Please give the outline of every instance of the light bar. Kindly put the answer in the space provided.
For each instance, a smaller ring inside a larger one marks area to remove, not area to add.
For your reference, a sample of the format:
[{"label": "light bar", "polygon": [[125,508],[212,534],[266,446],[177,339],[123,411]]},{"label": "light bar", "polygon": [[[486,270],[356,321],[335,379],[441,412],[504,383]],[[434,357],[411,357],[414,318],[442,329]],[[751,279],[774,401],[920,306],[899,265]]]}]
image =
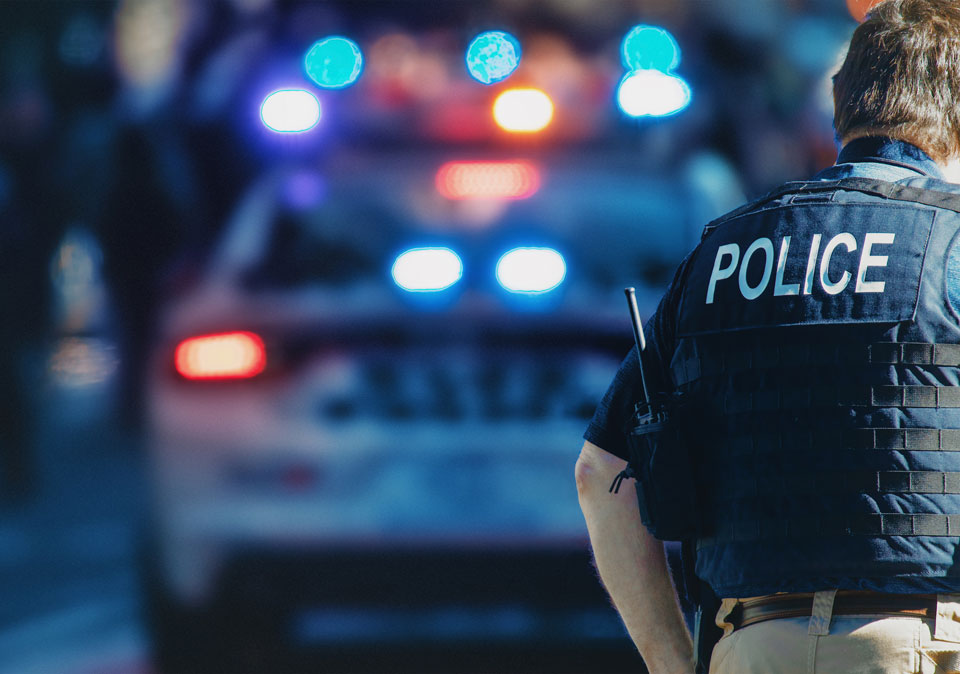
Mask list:
[{"label": "light bar", "polygon": [[177,372],[183,377],[193,380],[213,380],[250,378],[260,374],[266,366],[266,350],[262,339],[256,334],[249,332],[232,332],[198,336],[184,340],[177,346],[174,359]]},{"label": "light bar", "polygon": [[473,78],[482,83],[488,85],[504,80],[512,74],[519,65],[521,53],[519,41],[513,36],[503,31],[489,31],[480,34],[472,40],[466,52],[465,59],[468,71]]},{"label": "light bar", "polygon": [[530,133],[539,131],[545,128],[553,118],[554,106],[548,95],[539,89],[529,88],[522,89],[509,89],[500,94],[494,102],[493,115],[496,122],[501,128],[507,131],[517,133]]},{"label": "light bar", "polygon": [[452,249],[441,247],[425,247],[407,250],[399,255],[392,266],[391,273],[395,283],[401,288],[410,292],[436,292],[449,288],[461,279],[463,271],[462,261]]},{"label": "light bar", "polygon": [[319,100],[310,92],[302,89],[289,89],[276,91],[268,95],[262,103],[260,111],[262,123],[268,128],[276,132],[285,133],[298,133],[310,130],[319,122],[321,115],[321,108]]},{"label": "light bar", "polygon": [[547,292],[559,286],[565,278],[566,268],[563,256],[556,250],[549,248],[522,247],[513,249],[504,254],[497,263],[496,276],[501,286],[513,293],[535,294]]},{"label": "light bar", "polygon": [[688,106],[691,100],[691,90],[682,78],[655,70],[637,70],[626,75],[619,85],[617,96],[618,105],[624,113],[631,117],[660,117],[672,115],[680,112]]},{"label": "light bar", "polygon": [[519,161],[452,161],[442,165],[436,175],[436,188],[444,197],[453,200],[477,198],[523,199],[532,196],[540,188],[540,177],[538,168],[529,162]]}]

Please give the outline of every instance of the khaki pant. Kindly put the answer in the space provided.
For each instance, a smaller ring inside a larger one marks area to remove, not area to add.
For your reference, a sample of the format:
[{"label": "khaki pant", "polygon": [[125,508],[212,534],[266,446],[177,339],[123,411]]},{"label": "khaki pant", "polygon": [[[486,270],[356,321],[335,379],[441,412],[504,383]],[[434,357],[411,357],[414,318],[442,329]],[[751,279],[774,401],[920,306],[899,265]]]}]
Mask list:
[{"label": "khaki pant", "polygon": [[734,631],[726,620],[737,600],[725,599],[716,619],[719,626],[725,628],[725,634],[714,648],[709,674],[943,674],[960,672],[960,594],[939,595],[937,620],[907,617],[861,616],[832,616],[835,590],[816,593],[813,615],[809,617],[768,620]]}]

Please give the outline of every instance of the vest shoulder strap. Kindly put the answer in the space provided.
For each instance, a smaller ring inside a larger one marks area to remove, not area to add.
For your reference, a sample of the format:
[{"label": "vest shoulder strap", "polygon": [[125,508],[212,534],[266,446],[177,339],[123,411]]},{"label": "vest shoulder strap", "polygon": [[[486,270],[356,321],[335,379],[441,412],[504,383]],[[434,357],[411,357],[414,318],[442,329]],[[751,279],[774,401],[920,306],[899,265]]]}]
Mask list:
[{"label": "vest shoulder strap", "polygon": [[843,190],[858,192],[891,200],[916,203],[960,213],[960,194],[910,186],[876,179],[856,177],[830,181],[796,181],[785,183],[768,194],[737,209],[707,224],[703,233],[704,237],[725,222],[758,209],[765,204],[789,194],[811,194]]}]

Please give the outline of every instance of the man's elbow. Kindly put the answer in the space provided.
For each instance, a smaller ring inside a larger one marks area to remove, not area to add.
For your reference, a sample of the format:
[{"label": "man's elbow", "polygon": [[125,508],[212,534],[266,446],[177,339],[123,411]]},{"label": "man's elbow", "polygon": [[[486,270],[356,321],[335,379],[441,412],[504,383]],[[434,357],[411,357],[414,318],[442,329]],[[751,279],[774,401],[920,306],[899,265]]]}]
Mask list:
[{"label": "man's elbow", "polygon": [[625,466],[627,462],[586,441],[575,464],[575,479],[579,496],[583,497],[597,494],[601,491],[606,492],[613,479]]},{"label": "man's elbow", "polygon": [[585,493],[589,492],[592,481],[595,479],[596,471],[589,461],[584,459],[582,453],[576,462],[575,469],[575,479],[578,493],[582,498]]}]

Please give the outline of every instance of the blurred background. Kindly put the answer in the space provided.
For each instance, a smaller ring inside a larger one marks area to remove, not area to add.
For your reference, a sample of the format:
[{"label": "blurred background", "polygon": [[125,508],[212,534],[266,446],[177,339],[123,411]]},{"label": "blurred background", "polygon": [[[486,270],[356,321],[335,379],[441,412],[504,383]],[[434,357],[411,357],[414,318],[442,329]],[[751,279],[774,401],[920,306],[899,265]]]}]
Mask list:
[{"label": "blurred background", "polygon": [[572,474],[583,431],[632,340],[622,288],[635,285],[645,319],[706,221],[786,180],[805,178],[835,160],[829,78],[868,2],[848,0],[583,0],[417,1],[159,0],[7,2],[0,3],[0,279],[0,671],[102,674],[199,671],[639,671],[642,666],[594,576]]}]

